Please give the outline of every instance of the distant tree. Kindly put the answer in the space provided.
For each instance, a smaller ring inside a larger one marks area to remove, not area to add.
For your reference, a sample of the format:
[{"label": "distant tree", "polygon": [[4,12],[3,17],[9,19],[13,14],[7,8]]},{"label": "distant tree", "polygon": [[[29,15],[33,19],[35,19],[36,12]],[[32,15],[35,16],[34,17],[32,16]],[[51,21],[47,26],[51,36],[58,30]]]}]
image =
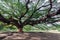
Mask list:
[{"label": "distant tree", "polygon": [[[36,1],[32,0],[34,1],[30,0],[0,0],[0,21],[7,24],[7,25],[11,24],[16,26],[19,30],[19,32],[23,32],[23,28],[25,25],[29,25],[33,26],[41,23],[50,24],[52,24],[56,22],[60,21],[57,16],[58,15],[60,14],[60,10],[59,7],[55,6],[54,8],[54,5],[59,5],[59,3],[55,0],[47,0],[49,1],[43,0],[34,0]],[[57,9],[58,9],[58,10],[57,11]],[[54,10],[55,10],[55,11],[54,12]],[[57,17],[54,17],[55,16]],[[56,19],[57,19],[57,20],[56,21]]]}]

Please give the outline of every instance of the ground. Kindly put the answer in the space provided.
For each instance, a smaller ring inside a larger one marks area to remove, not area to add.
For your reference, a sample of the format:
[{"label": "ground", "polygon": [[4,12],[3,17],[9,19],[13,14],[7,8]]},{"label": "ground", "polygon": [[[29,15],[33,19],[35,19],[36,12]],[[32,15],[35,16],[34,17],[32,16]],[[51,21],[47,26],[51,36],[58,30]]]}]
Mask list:
[{"label": "ground", "polygon": [[26,32],[22,33],[14,32],[3,32],[5,33],[0,33],[0,40],[60,40],[60,33],[53,33],[41,32]]}]

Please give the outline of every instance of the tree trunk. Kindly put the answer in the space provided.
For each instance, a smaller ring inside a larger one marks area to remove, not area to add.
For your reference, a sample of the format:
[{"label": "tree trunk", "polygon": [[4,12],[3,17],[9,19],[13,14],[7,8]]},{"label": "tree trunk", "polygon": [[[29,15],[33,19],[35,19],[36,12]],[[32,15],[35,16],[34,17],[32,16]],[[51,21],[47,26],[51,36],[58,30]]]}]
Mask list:
[{"label": "tree trunk", "polygon": [[18,28],[18,32],[23,32],[23,27],[25,27],[21,24],[16,24],[14,25]]},{"label": "tree trunk", "polygon": [[21,32],[23,32],[23,28],[19,28],[18,31],[19,32],[23,33]]}]

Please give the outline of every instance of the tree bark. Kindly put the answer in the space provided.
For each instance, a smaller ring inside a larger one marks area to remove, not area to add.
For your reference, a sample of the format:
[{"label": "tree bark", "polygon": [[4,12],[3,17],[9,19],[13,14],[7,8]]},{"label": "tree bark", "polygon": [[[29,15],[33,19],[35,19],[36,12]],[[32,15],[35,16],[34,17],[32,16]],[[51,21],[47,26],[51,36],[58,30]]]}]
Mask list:
[{"label": "tree bark", "polygon": [[18,31],[19,32],[23,33],[23,28],[19,28]]},{"label": "tree bark", "polygon": [[15,25],[18,29],[18,32],[23,32],[23,27],[25,27],[21,24],[15,23]]}]

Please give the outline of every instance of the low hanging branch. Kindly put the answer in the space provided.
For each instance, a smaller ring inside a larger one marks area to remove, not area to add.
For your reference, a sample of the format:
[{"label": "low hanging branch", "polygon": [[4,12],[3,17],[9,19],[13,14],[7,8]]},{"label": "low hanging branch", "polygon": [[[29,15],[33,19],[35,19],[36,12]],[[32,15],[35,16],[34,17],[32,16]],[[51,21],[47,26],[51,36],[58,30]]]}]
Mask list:
[{"label": "low hanging branch", "polygon": [[5,22],[3,23],[11,24],[11,23],[15,25],[19,24],[17,20],[16,20],[11,17],[8,19],[4,18],[0,13],[0,21]]}]

